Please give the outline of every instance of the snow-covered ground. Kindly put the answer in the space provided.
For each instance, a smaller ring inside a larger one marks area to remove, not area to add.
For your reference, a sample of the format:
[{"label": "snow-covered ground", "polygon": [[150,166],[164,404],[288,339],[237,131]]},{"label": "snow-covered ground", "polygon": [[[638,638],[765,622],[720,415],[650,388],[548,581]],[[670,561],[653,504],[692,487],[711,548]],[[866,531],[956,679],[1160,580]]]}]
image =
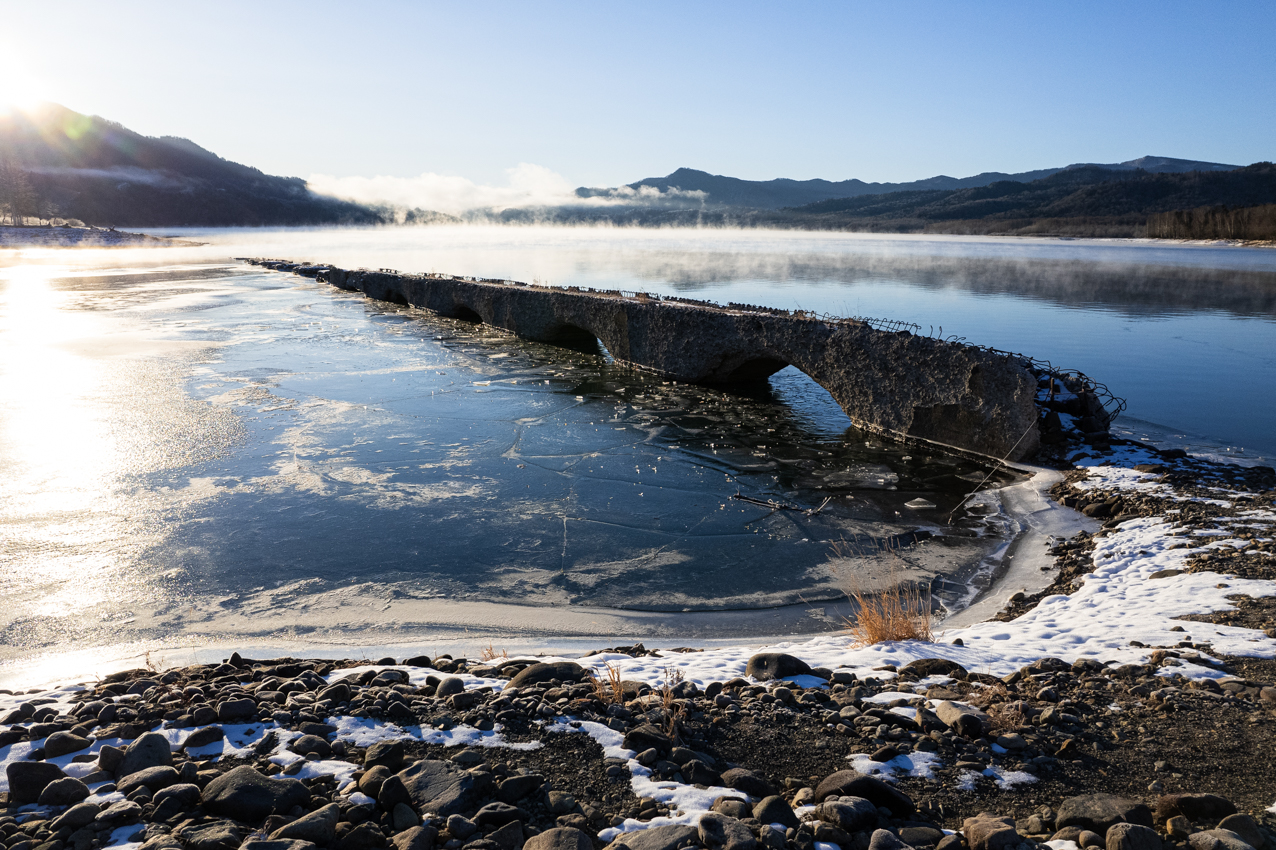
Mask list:
[{"label": "snow-covered ground", "polygon": [[[1156,646],[1175,646],[1185,638],[1183,616],[1231,609],[1231,595],[1276,596],[1276,582],[1237,578],[1214,572],[1186,572],[1152,579],[1157,572],[1183,570],[1194,555],[1221,549],[1244,549],[1254,543],[1236,535],[1245,531],[1265,542],[1276,532],[1276,512],[1257,508],[1189,527],[1177,524],[1174,515],[1128,519],[1095,540],[1094,569],[1072,594],[1045,597],[1035,609],[1010,622],[986,622],[942,632],[935,643],[908,641],[859,646],[847,634],[829,634],[806,640],[759,646],[726,646],[690,652],[666,651],[635,658],[618,652],[573,659],[606,678],[609,667],[623,678],[659,685],[676,676],[701,685],[744,676],[749,657],[762,650],[792,654],[811,665],[889,681],[895,674],[882,668],[924,658],[947,658],[972,671],[1003,676],[1046,656],[1070,662],[1085,658],[1121,664],[1146,662]],[[676,823],[694,824],[720,794],[745,796],[728,788],[701,789],[655,778],[623,744],[623,735],[600,723],[560,718],[543,726],[547,732],[588,734],[602,746],[606,757],[624,759],[630,771],[633,793],[669,805],[671,814],[646,822],[631,820],[600,834],[604,841],[626,831]],[[508,742],[498,728],[485,732],[464,725],[445,730],[349,717],[332,717],[337,739],[362,747],[387,739],[411,739],[446,745],[531,748],[540,744]],[[269,759],[285,768],[302,759],[286,747],[297,734],[268,723],[225,725],[226,738],[197,752],[205,758],[245,756],[274,732]],[[1079,488],[1151,494],[1183,502],[1195,497],[1177,496],[1154,475],[1133,471],[1127,465],[1144,460],[1135,453],[1121,466],[1095,462]],[[1229,655],[1276,657],[1276,640],[1252,629],[1192,621],[1190,638]],[[935,755],[915,752],[882,764],[857,754],[849,767],[890,780],[902,774],[925,778],[933,773]],[[299,776],[336,775],[346,794],[361,800],[351,778],[356,766],[339,758],[304,762]],[[1179,673],[1191,678],[1219,678],[1224,675],[1203,658],[1201,664],[1179,658],[1177,666],[1162,666],[1161,674]],[[0,790],[7,790],[6,763],[23,758],[43,742],[35,740],[0,749]],[[989,768],[983,773],[1003,789],[1034,780],[1031,774]],[[36,696],[52,706],[66,709],[80,685],[61,685]],[[1221,507],[1233,508],[1249,495],[1221,488],[1212,496],[1195,500]],[[64,757],[49,760],[73,775],[88,775],[95,766]],[[463,674],[465,688],[504,688],[505,680]],[[433,669],[402,666],[412,685],[423,685],[427,676],[447,676]],[[33,695],[0,695],[0,712],[8,711]],[[384,666],[334,670],[330,682]],[[902,697],[918,702],[917,694],[885,693],[869,698],[884,703]],[[163,729],[176,750],[190,730]],[[793,678],[802,686],[823,686],[823,680],[806,676]],[[132,834],[123,829],[113,843],[127,848]],[[970,788],[979,774],[967,771],[961,781]],[[120,740],[95,741],[88,753]],[[119,796],[113,792],[93,798],[107,803]]]}]

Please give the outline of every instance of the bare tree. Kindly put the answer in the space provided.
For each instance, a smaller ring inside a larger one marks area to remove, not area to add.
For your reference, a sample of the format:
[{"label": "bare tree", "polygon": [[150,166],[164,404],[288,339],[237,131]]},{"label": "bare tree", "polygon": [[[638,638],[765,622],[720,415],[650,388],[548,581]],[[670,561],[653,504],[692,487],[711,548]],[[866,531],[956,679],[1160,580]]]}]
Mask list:
[{"label": "bare tree", "polygon": [[39,217],[41,213],[40,199],[24,170],[10,160],[0,160],[0,216],[7,217],[10,223],[16,225],[24,224],[27,217]]}]

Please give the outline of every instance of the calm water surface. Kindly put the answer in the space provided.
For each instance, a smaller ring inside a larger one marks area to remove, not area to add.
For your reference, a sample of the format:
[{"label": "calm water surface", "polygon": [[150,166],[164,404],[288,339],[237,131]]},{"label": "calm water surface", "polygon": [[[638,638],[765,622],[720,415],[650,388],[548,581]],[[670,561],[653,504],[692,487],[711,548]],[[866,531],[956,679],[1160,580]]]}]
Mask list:
[{"label": "calm water surface", "polygon": [[[403,231],[201,231],[182,234],[211,243],[197,250],[0,252],[0,585],[9,604],[0,620],[0,652],[11,661],[87,647],[182,647],[203,643],[422,644],[469,635],[728,636],[827,629],[847,584],[899,571],[921,578],[947,574],[950,605],[1000,538],[985,506],[947,517],[983,469],[890,446],[856,432],[824,391],[791,368],[747,396],[669,383],[617,367],[604,352],[560,350],[227,261],[232,256],[267,256],[657,292],[902,320],[1085,371],[1130,400],[1127,426],[1140,435],[1258,460],[1276,451],[1276,251],[1121,243],[896,238],[703,231],[440,228]],[[802,508],[770,512],[734,495]],[[938,506],[918,512],[903,504],[919,496]]]}]

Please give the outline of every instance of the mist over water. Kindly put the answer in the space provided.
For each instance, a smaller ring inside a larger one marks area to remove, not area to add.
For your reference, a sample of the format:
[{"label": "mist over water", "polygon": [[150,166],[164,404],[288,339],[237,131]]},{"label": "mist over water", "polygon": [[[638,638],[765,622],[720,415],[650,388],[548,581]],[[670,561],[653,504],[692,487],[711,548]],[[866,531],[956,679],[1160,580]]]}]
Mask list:
[{"label": "mist over water", "polygon": [[[1130,399],[1133,428],[1163,440],[1191,432],[1259,458],[1275,450],[1276,253],[1253,250],[1080,242],[891,238],[795,233],[476,227],[387,230],[181,232],[211,243],[198,249],[3,252],[0,256],[0,547],[4,559],[0,655],[11,661],[81,647],[179,647],[221,642],[322,645],[417,644],[481,636],[728,637],[831,629],[850,576],[871,584],[893,568],[921,580],[947,575],[947,602],[955,604],[1006,526],[983,502],[944,521],[985,469],[892,446],[855,431],[827,393],[791,367],[747,394],[680,385],[622,368],[600,350],[562,350],[229,261],[233,256],[266,256],[622,289],[899,319],[1084,371]],[[802,509],[769,511],[736,494]],[[905,507],[918,496],[938,505],[932,512]]]}]

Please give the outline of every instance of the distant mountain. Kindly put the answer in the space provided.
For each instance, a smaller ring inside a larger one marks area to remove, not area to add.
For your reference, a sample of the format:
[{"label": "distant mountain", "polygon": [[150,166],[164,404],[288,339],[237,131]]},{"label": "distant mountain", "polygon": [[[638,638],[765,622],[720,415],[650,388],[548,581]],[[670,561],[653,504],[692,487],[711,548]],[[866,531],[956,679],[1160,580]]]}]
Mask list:
[{"label": "distant mountain", "polygon": [[945,192],[903,192],[824,201],[780,211],[798,221],[805,219],[848,222],[855,220],[938,222],[965,220],[1002,221],[1049,218],[1059,219],[1131,217],[1142,219],[1157,213],[1211,206],[1252,206],[1276,203],[1276,167],[1266,162],[1231,170],[1171,170],[1155,173],[1145,170],[1120,171],[1104,166],[1073,167],[1031,182],[1001,181],[986,186]]},{"label": "distant mountain", "polygon": [[987,172],[964,178],[955,178],[943,175],[904,183],[870,183],[855,179],[842,181],[775,179],[767,181],[752,181],[718,175],[687,168],[680,168],[665,177],[647,178],[617,189],[579,188],[575,193],[582,198],[608,198],[621,201],[645,189],[665,195],[666,205],[775,209],[801,206],[822,201],[909,191],[947,191],[988,186],[995,183],[1008,181],[1026,183],[1049,177],[1063,171],[1090,168],[1125,173],[1141,170],[1151,173],[1176,173],[1196,171],[1231,171],[1240,166],[1151,156],[1129,161],[1110,164],[1081,164],[1017,173]]},{"label": "distant mountain", "polygon": [[189,226],[378,223],[384,219],[380,211],[361,205],[314,195],[301,178],[266,175],[257,169],[226,160],[188,140],[174,137],[147,137],[103,118],[83,115],[56,104],[44,104],[32,110],[0,115],[0,160],[23,171],[43,206],[40,215],[54,214],[100,226]]}]

